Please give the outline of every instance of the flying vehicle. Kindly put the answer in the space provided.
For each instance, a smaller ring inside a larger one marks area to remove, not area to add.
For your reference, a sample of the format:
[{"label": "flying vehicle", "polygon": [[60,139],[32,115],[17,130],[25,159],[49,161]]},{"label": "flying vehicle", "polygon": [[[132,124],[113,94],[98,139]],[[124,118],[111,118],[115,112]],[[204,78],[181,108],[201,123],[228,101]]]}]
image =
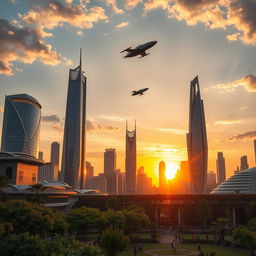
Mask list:
[{"label": "flying vehicle", "polygon": [[131,96],[133,96],[140,95],[141,96],[145,94],[143,93],[149,89],[150,88],[144,88],[142,89],[131,91]]},{"label": "flying vehicle", "polygon": [[120,52],[120,53],[127,52],[128,52],[127,55],[124,56],[124,58],[128,58],[133,57],[140,55],[139,59],[140,58],[142,58],[150,54],[145,51],[152,47],[158,42],[156,41],[151,41],[149,42],[148,42],[144,44],[142,44],[133,49],[130,47]]}]

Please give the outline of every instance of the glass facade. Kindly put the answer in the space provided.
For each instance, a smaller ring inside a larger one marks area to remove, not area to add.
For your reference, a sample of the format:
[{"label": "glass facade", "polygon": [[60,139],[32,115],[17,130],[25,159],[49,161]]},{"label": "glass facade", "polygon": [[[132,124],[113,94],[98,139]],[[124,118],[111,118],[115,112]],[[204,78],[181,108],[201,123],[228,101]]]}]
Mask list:
[{"label": "glass facade", "polygon": [[81,55],[80,57],[80,65],[74,69],[70,69],[69,76],[68,91],[66,109],[65,123],[64,132],[63,147],[62,158],[62,177],[64,177],[64,182],[74,188],[84,189],[84,173],[86,169],[85,166],[85,139],[86,109],[86,78],[83,74],[81,64]]},{"label": "glass facade", "polygon": [[7,152],[21,152],[37,157],[38,153],[39,141],[40,126],[41,118],[41,106],[36,99],[26,94],[19,94],[17,95],[12,95],[6,96],[5,101],[4,117],[3,124],[2,137],[2,141],[1,150]]}]

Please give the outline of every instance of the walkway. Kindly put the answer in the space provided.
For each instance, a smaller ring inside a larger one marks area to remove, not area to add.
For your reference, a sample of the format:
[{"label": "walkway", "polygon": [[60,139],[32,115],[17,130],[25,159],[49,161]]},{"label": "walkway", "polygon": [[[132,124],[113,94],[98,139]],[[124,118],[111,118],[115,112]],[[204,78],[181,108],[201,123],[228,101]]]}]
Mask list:
[{"label": "walkway", "polygon": [[183,256],[191,256],[198,255],[198,253],[197,251],[193,251],[185,249],[177,249],[176,252],[171,249],[152,249],[150,250],[146,250],[145,253],[152,256],[160,256],[158,255],[165,256],[178,256],[176,255]]}]

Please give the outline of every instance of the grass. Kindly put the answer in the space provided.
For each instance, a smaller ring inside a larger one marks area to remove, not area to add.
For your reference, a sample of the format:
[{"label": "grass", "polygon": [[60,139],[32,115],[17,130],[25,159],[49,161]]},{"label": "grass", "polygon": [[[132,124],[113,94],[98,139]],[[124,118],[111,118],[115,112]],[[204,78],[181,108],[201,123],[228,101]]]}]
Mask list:
[{"label": "grass", "polygon": [[[170,244],[163,244],[158,243],[154,244],[144,244],[144,253],[141,253],[137,255],[140,256],[149,256],[151,255],[146,253],[147,250],[156,249],[153,253],[158,253],[158,255],[180,255],[185,254],[192,251],[196,251],[196,245],[194,244],[177,244],[177,249],[184,249],[188,250],[181,253],[181,251],[173,252],[174,251],[170,249]],[[209,253],[209,255],[212,251],[216,252],[216,256],[249,256],[251,255],[249,251],[241,249],[211,245],[207,245],[203,244],[202,243],[201,248],[203,250],[204,254]],[[133,245],[130,246],[130,247],[118,255],[119,256],[133,256]]]}]

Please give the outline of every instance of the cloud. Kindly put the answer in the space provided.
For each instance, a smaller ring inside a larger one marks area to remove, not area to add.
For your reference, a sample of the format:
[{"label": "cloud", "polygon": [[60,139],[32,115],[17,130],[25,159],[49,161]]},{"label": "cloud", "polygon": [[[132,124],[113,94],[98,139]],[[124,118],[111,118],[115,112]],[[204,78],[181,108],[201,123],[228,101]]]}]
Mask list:
[{"label": "cloud", "polygon": [[241,120],[217,120],[219,121],[215,121],[214,124],[217,125],[229,125],[236,124],[241,122]]},{"label": "cloud", "polygon": [[60,132],[64,131],[63,130],[63,125],[54,123],[54,124],[51,125],[52,128]]},{"label": "cloud", "polygon": [[[52,29],[56,27],[63,26],[63,23],[66,23],[74,27],[83,28],[92,28],[97,21],[104,20],[108,18],[105,13],[105,11],[102,7],[98,6],[93,6],[87,10],[83,3],[76,5],[70,1],[63,3],[57,0],[49,0],[51,1],[46,1],[40,6],[35,6],[30,9],[25,15],[20,15],[20,17],[25,24],[35,25],[44,32],[44,29]],[[51,36],[51,34],[45,32],[45,36]]]},{"label": "cloud", "polygon": [[129,24],[128,20],[127,22],[123,22],[119,24],[116,25],[117,28],[121,28],[125,27],[129,25]]},{"label": "cloud", "polygon": [[89,131],[110,131],[119,130],[119,128],[117,127],[115,127],[108,125],[97,124],[89,120],[87,120],[86,123],[86,130]]},{"label": "cloud", "polygon": [[52,50],[52,46],[48,44],[43,40],[41,31],[37,29],[26,27],[17,26],[4,19],[0,19],[0,74],[13,75],[14,68],[12,62],[17,60],[26,63],[32,63],[36,60],[39,60],[45,64],[52,65],[57,65],[64,58],[59,54]]},{"label": "cloud", "polygon": [[80,30],[76,32],[77,35],[82,36],[84,35],[83,31]]},{"label": "cloud", "polygon": [[250,131],[240,134],[237,135],[229,138],[228,140],[234,141],[238,140],[242,140],[256,138],[256,131]]},{"label": "cloud", "polygon": [[222,83],[215,86],[213,88],[223,89],[228,91],[232,90],[231,91],[239,87],[243,87],[245,89],[249,92],[256,92],[256,75],[254,75],[250,74],[245,76],[240,79],[234,81],[230,83]]},{"label": "cloud", "polygon": [[57,123],[61,121],[59,117],[56,115],[46,115],[42,117],[42,121],[45,122]]},{"label": "cloud", "polygon": [[[255,17],[256,9],[256,0],[231,0],[233,1],[225,0],[151,0],[147,0],[144,4],[145,11],[149,11],[158,8],[166,10],[170,18],[174,18],[180,21],[184,20],[189,25],[194,25],[201,23],[212,29],[219,29],[217,28],[225,29],[229,27],[236,30],[235,32],[226,36],[229,41],[235,41],[240,40],[247,44],[256,45],[256,21]],[[138,4],[135,0],[135,6]]]},{"label": "cloud", "polygon": [[5,111],[4,110],[4,109],[1,105],[0,107],[0,113]]},{"label": "cloud", "polygon": [[104,119],[114,121],[122,122],[130,118],[126,117],[114,116],[109,115],[111,116],[107,115],[103,115],[99,116],[100,119]]},{"label": "cloud", "polygon": [[125,8],[127,9],[131,9],[135,8],[138,4],[143,2],[143,0],[125,0]]},{"label": "cloud", "polygon": [[120,9],[117,5],[116,0],[106,0],[106,2],[109,6],[110,4],[115,14],[123,14],[124,12],[124,10]]},{"label": "cloud", "polygon": [[158,130],[162,132],[171,133],[176,134],[183,135],[187,133],[187,131],[185,130],[170,128],[159,128]]}]

